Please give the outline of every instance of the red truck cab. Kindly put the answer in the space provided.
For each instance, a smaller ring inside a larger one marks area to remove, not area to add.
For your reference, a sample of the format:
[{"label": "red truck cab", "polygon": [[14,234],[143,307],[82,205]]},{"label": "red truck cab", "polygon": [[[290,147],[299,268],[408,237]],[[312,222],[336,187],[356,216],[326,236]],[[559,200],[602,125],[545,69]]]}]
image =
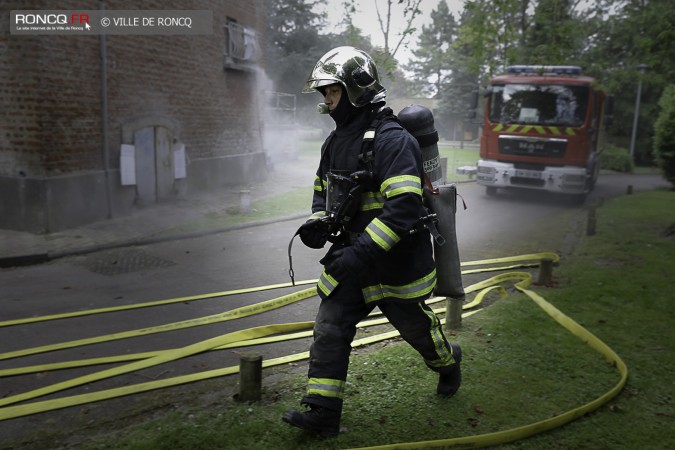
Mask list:
[{"label": "red truck cab", "polygon": [[480,144],[480,159],[477,165],[477,183],[486,186],[486,191],[489,195],[496,194],[498,188],[518,187],[570,194],[583,198],[594,188],[599,172],[598,152],[601,139],[602,123],[605,95],[597,86],[593,78],[581,75],[581,69],[576,66],[509,66],[506,75],[498,76],[489,81],[485,104],[483,128]]}]

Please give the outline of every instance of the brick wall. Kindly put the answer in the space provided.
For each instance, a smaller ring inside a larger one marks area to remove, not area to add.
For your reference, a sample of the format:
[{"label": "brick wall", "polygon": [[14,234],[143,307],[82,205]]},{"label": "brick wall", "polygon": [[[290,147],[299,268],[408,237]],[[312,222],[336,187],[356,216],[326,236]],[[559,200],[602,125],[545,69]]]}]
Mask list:
[{"label": "brick wall", "polygon": [[[51,231],[102,218],[111,213],[124,214],[136,203],[133,187],[121,186],[119,179],[120,144],[129,142],[135,128],[156,124],[169,126],[174,140],[184,143],[189,161],[187,180],[176,180],[176,192],[187,196],[197,189],[213,189],[265,175],[257,108],[262,72],[224,69],[225,25],[227,17],[255,29],[263,41],[266,25],[266,0],[148,0],[144,1],[120,0],[103,2],[106,9],[210,9],[213,13],[214,34],[193,36],[152,36],[110,35],[105,37],[107,84],[107,143],[108,159],[104,158],[101,84],[100,36],[9,36],[9,11],[13,9],[50,9],[54,2],[45,1],[7,0],[0,14],[0,183],[3,209],[0,213],[0,227]],[[83,186],[105,184],[95,192],[111,191],[113,206],[91,212],[91,198],[72,198],[81,177]],[[97,0],[58,1],[58,8],[75,10],[100,9]],[[57,218],[60,212],[52,206],[35,204],[49,201],[67,206],[69,219]],[[26,196],[21,187],[28,184],[42,195]],[[68,176],[69,189],[62,190],[57,187]]]}]

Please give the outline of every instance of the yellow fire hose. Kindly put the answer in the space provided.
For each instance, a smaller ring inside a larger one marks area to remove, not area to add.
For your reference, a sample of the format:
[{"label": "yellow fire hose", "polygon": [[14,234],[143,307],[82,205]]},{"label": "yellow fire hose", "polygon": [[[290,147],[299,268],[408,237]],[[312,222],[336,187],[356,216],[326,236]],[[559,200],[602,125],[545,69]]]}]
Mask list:
[{"label": "yellow fire hose", "polygon": [[[230,333],[176,349],[88,359],[0,370],[0,377],[100,364],[121,363],[125,364],[24,393],[0,399],[0,421],[44,412],[237,373],[240,368],[233,366],[95,392],[17,405],[14,404],[73,387],[168,362],[207,351],[274,342],[311,336],[312,321],[261,326]],[[514,287],[526,295],[562,326],[605,357],[619,371],[620,380],[612,389],[593,401],[551,418],[508,430],[480,435],[421,442],[377,446],[370,449],[448,449],[484,447],[512,442],[559,427],[598,408],[616,396],[626,384],[628,373],[626,365],[614,351],[587,330],[528,288],[533,280],[528,272],[507,272],[464,288],[466,293],[478,292],[474,299],[462,307],[465,311],[479,305],[488,292],[498,290],[502,297],[507,294],[501,283],[515,282]],[[0,354],[0,360],[138,336],[226,321],[272,310],[317,295],[314,287],[269,300],[209,316],[147,328],[4,353]],[[290,283],[281,284],[122,306],[0,322],[0,327],[139,308],[143,308],[172,303],[199,300],[287,287]],[[463,270],[463,274],[537,266],[540,259],[550,259],[557,263],[558,255],[551,253],[531,254],[462,263],[462,267],[512,263],[516,265]],[[263,361],[263,368],[308,359],[309,351]],[[397,330],[353,341],[354,348],[399,336]],[[364,320],[358,327],[379,325],[388,322],[385,318]],[[461,317],[468,317],[480,310],[465,312]],[[295,284],[312,284],[317,280],[307,280]],[[445,299],[431,298],[430,305]],[[434,312],[445,312],[442,307]]]}]

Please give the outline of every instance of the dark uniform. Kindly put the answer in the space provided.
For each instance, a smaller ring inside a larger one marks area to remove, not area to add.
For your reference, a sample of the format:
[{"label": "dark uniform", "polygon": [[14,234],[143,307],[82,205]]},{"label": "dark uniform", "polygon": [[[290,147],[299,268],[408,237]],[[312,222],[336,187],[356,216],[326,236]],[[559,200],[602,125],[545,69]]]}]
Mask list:
[{"label": "dark uniform", "polygon": [[422,356],[429,367],[440,372],[454,364],[451,347],[443,335],[439,320],[424,302],[431,294],[437,280],[430,236],[426,229],[413,235],[409,233],[425,214],[422,202],[422,173],[421,153],[417,141],[396,121],[385,121],[375,133],[372,165],[359,160],[365,132],[375,115],[368,107],[348,123],[338,127],[323,145],[321,163],[315,180],[312,219],[326,215],[326,176],[328,172],[348,174],[372,168],[374,178],[362,193],[359,211],[348,225],[350,242],[334,245],[322,261],[328,266],[336,249],[343,249],[342,258],[350,276],[339,283],[327,268],[318,281],[318,293],[322,300],[314,330],[314,342],[310,351],[309,383],[307,393],[302,402],[336,410],[341,408],[351,346],[357,324],[377,306],[402,335]]},{"label": "dark uniform", "polygon": [[[426,213],[422,201],[423,168],[419,144],[393,117],[390,109],[388,119],[382,114],[386,90],[379,82],[376,65],[368,54],[352,47],[338,47],[325,54],[317,63],[302,92],[320,92],[336,107],[328,111],[338,126],[324,143],[314,186],[311,222],[299,230],[300,238],[308,247],[321,248],[326,244],[326,232],[312,225],[325,223],[317,219],[327,216],[327,189],[329,180],[338,175],[345,177],[360,171],[373,175],[359,178],[363,183],[357,212],[351,213],[340,242],[333,245],[321,262],[324,266],[317,288],[321,301],[314,328],[314,340],[310,352],[307,392],[300,402],[310,407],[308,412],[287,411],[282,419],[294,426],[330,437],[338,434],[350,353],[357,325],[377,306],[400,333],[422,356],[428,367],[439,373],[438,394],[452,396],[461,383],[461,347],[446,340],[439,320],[424,302],[432,293],[436,283],[436,272],[430,235],[425,228],[411,234]],[[333,104],[334,86],[339,86],[342,93],[337,106]],[[373,141],[364,146],[364,140]],[[373,123],[380,124],[373,130]]]}]

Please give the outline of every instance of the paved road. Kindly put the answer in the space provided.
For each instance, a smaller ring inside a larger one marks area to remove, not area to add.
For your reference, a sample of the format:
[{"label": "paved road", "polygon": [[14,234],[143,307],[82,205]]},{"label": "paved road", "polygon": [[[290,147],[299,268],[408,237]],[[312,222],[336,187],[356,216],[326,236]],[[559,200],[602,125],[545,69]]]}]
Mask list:
[{"label": "paved road", "polygon": [[[515,251],[524,252],[533,252],[545,250],[568,252],[573,244],[574,236],[580,232],[585,233],[585,228],[579,231],[578,226],[586,227],[584,223],[588,206],[596,205],[617,196],[626,194],[630,185],[633,193],[653,189],[668,185],[659,175],[644,175],[609,174],[601,176],[596,187],[582,205],[567,197],[536,191],[515,190],[511,191],[500,190],[496,197],[488,197],[483,187],[474,184],[460,185],[459,192],[465,197],[468,208],[457,213],[457,233],[462,260],[474,260]],[[577,228],[565,230],[572,236],[553,231],[549,235],[547,229],[554,229],[560,220],[571,221],[570,225]]]},{"label": "paved road", "polygon": [[[59,259],[43,265],[0,270],[1,299],[0,320],[4,320],[142,302],[288,282],[287,248],[289,239],[301,221],[295,220],[201,237]],[[467,182],[458,189],[468,207],[457,212],[458,240],[462,261],[546,250],[569,252],[581,234],[585,215],[584,208],[544,193],[504,192],[494,198],[486,196],[483,188]],[[0,328],[0,353],[52,343],[108,334],[210,315],[298,290],[294,288],[213,299],[29,325]],[[2,361],[0,369],[59,361],[178,347],[225,333],[258,325],[313,320],[318,299],[312,298],[276,311],[229,322]],[[101,383],[107,387],[237,364],[238,356],[232,351],[221,351],[153,368]],[[636,193],[666,184],[658,176],[608,175],[601,178],[596,190],[587,200],[587,204],[625,194],[629,184]],[[0,385],[0,398],[72,378],[102,367],[35,374],[5,378]],[[78,414],[79,408],[0,422],[0,435],[11,438],[48,423],[65,425]],[[298,239],[293,248],[296,280],[313,279],[319,275],[318,260],[323,252],[305,248]],[[279,346],[270,345],[254,348],[267,358],[307,350],[309,339],[302,339]],[[86,386],[67,392],[73,394],[99,388]],[[554,226],[562,221],[567,224],[562,233]]]}]

